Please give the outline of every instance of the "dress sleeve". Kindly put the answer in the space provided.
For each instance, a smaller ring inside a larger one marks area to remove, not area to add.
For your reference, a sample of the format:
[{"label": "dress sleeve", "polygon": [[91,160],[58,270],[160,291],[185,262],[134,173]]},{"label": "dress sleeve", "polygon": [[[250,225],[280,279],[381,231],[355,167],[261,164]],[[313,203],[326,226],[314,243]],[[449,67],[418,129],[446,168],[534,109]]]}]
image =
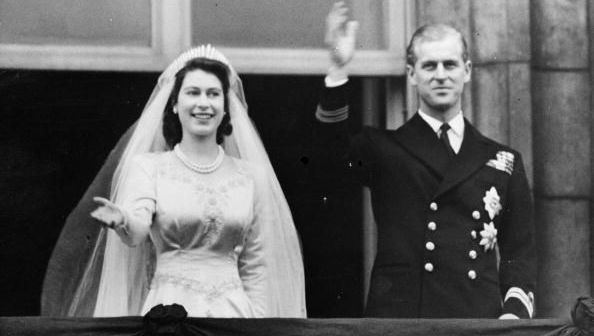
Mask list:
[{"label": "dress sleeve", "polygon": [[266,220],[265,210],[255,194],[254,201],[254,216],[251,224],[247,228],[243,240],[244,245],[238,260],[239,275],[243,284],[243,288],[253,305],[257,317],[266,317],[268,313],[267,305],[266,280],[266,269],[264,253],[262,225],[268,225],[262,222]]},{"label": "dress sleeve", "polygon": [[143,156],[138,156],[133,159],[128,175],[120,189],[120,197],[118,197],[117,203],[124,215],[125,219],[124,225],[115,230],[124,242],[131,246],[135,246],[144,241],[148,236],[153,217],[156,207],[155,185],[154,181],[155,171],[154,162]]},{"label": "dress sleeve", "polygon": [[255,187],[253,208],[254,212],[252,223],[248,226],[244,235],[244,245],[238,261],[239,272],[243,287],[253,305],[255,311],[256,317],[267,317],[268,313],[267,304],[268,302],[266,286],[267,276],[267,271],[264,248],[264,229],[265,225],[273,225],[273,223],[269,223],[270,217],[267,212],[269,210],[264,201],[260,199],[257,191],[257,187]]}]

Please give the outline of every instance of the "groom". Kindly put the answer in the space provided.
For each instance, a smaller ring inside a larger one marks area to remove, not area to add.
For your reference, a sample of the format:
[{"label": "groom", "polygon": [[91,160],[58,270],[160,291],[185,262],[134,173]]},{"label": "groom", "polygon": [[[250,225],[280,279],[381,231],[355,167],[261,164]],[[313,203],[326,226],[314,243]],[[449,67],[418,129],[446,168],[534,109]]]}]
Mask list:
[{"label": "groom", "polygon": [[350,137],[345,123],[349,113],[348,96],[348,79],[345,67],[353,57],[357,23],[347,19],[346,9],[342,3],[336,3],[328,16],[326,41],[330,49],[332,65],[325,80],[325,87],[316,113],[320,136],[332,150],[328,155],[352,172],[359,181],[371,189],[373,210],[378,232],[377,253],[372,272],[366,315],[382,317],[481,318],[529,318],[533,316],[533,296],[536,266],[531,196],[521,157],[518,152],[483,136],[462,116],[461,97],[465,84],[470,80],[472,67],[464,37],[454,28],[444,25],[430,25],[422,27],[415,32],[407,49],[407,77],[419,96],[419,110],[405,125],[395,131],[366,128],[359,134]]}]

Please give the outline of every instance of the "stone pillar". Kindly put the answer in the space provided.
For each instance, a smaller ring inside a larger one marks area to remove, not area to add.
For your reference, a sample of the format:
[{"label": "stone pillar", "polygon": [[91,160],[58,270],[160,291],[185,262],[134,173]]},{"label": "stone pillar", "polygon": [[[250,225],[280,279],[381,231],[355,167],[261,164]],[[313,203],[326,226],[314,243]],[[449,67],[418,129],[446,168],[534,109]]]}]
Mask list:
[{"label": "stone pillar", "polygon": [[533,74],[532,84],[534,136],[534,186],[536,209],[535,213],[539,262],[538,266],[537,311],[539,317],[566,317],[571,306],[578,296],[590,294],[590,255],[591,155],[590,79],[588,41],[588,0],[532,0],[530,4],[531,13]]},{"label": "stone pillar", "polygon": [[475,126],[483,133],[494,140],[511,146],[522,154],[529,181],[532,182],[532,112],[530,86],[531,81],[530,70],[530,21],[528,0],[473,0],[471,4],[471,32],[470,36],[471,54],[474,66],[471,84],[472,90],[472,102]]},{"label": "stone pillar", "polygon": [[[589,43],[590,47],[589,51],[590,63],[590,110],[594,110],[594,95],[591,93],[594,88],[594,33],[592,33],[594,30],[594,5],[590,1],[588,4],[589,9],[588,14],[589,16],[588,20],[589,24],[588,31],[590,32],[589,37],[590,38]],[[593,291],[594,289],[594,244],[590,243],[590,296],[594,295]],[[593,218],[590,215],[590,242],[594,242]],[[594,213],[594,204],[590,198],[590,214]],[[591,145],[591,163],[594,162],[594,154],[594,149]],[[594,134],[594,123],[591,123],[592,126],[591,131],[591,138]],[[591,164],[591,170],[594,166],[594,164]],[[594,170],[592,170],[592,175],[594,175]]]}]

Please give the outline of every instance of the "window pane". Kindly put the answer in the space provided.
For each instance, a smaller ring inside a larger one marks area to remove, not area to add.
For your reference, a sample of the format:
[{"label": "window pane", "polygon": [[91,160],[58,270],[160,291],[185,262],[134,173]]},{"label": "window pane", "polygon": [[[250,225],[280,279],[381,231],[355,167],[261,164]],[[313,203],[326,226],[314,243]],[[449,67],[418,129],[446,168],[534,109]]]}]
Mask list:
[{"label": "window pane", "polygon": [[[193,0],[192,5],[192,40],[195,45],[199,44],[210,43],[220,46],[254,48],[262,47],[281,48],[324,48],[324,41],[325,17],[335,0],[260,0],[256,1],[234,0],[220,0],[216,1],[202,0]],[[350,0],[345,2],[350,6],[354,18],[360,21],[359,48],[364,49],[381,49],[385,47],[384,21],[383,17],[385,1],[366,1],[362,2]]]},{"label": "window pane", "polygon": [[150,0],[107,0],[95,1],[65,0],[0,0],[0,43],[74,45],[91,45],[151,46],[151,7]]}]

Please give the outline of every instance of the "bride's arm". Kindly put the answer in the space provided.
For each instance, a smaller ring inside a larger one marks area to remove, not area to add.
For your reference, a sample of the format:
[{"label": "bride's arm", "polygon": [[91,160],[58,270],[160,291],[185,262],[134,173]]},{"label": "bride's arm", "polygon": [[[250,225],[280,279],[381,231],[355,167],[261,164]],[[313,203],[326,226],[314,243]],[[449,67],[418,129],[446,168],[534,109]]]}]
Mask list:
[{"label": "bride's arm", "polygon": [[238,267],[244,290],[248,296],[253,305],[256,317],[265,317],[268,315],[266,285],[266,271],[261,232],[260,225],[256,220],[248,230],[242,252],[239,257]]},{"label": "bride's arm", "polygon": [[139,158],[133,159],[129,173],[121,185],[118,198],[118,204],[112,202],[104,198],[99,197],[95,197],[94,201],[98,203],[99,207],[91,213],[92,217],[98,220],[107,227],[115,230],[125,244],[132,246],[136,246],[147,238],[150,231],[150,226],[152,222],[152,217],[155,210],[155,200],[153,175],[146,162]]},{"label": "bride's arm", "polygon": [[[268,225],[275,225],[271,222],[270,209],[270,204],[263,199],[263,195],[259,190],[258,182],[255,182],[255,186],[253,200],[253,208],[254,214],[252,222],[246,229],[244,234],[243,245],[239,258],[238,267],[244,290],[252,303],[257,317],[269,317],[270,313],[269,304],[268,278],[268,271],[266,253],[266,245],[265,230]],[[258,177],[256,181],[261,180]]]}]

